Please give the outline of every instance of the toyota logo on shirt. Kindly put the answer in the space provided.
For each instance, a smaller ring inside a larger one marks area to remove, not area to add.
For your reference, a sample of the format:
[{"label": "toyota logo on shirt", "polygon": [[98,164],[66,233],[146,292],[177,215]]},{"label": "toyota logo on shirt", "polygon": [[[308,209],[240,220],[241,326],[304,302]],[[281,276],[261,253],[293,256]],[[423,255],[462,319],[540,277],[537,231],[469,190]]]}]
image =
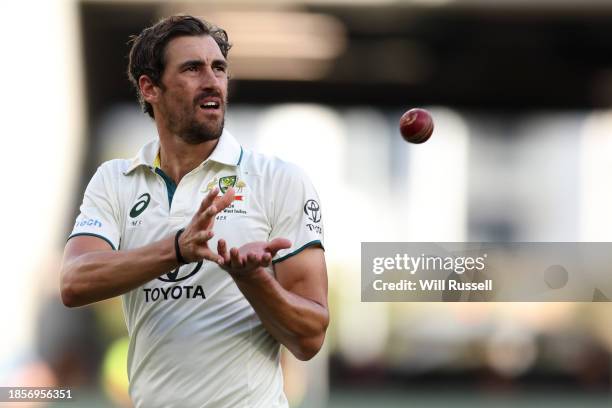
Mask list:
[{"label": "toyota logo on shirt", "polygon": [[185,265],[181,266],[166,274],[157,278],[160,280],[166,282],[176,282],[184,280],[192,276],[198,272],[201,268],[203,264],[203,261],[199,261],[195,266],[191,267],[191,265]]},{"label": "toyota logo on shirt", "polygon": [[321,214],[320,207],[317,201],[312,199],[309,199],[304,205],[304,212],[312,222],[317,223],[321,222]]}]

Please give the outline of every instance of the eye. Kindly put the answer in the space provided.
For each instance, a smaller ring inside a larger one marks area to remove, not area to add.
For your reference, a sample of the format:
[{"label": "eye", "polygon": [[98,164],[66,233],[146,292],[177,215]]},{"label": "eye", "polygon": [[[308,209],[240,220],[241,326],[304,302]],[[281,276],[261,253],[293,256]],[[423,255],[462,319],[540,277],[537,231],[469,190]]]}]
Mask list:
[{"label": "eye", "polygon": [[198,67],[194,65],[190,66],[189,65],[186,69],[186,71],[189,71],[194,72],[198,70]]},{"label": "eye", "polygon": [[214,70],[220,72],[226,72],[227,68],[226,66],[218,65],[214,67]]}]

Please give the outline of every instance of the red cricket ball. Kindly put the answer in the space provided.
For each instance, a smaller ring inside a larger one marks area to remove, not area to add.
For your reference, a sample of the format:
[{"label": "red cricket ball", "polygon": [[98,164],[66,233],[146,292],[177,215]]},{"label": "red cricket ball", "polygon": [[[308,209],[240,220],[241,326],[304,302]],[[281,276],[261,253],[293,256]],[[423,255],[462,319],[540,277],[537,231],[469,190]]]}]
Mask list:
[{"label": "red cricket ball", "polygon": [[404,139],[408,142],[418,144],[426,142],[432,135],[434,128],[433,120],[431,114],[426,110],[418,108],[413,108],[404,113],[400,119],[399,124],[400,131]]}]

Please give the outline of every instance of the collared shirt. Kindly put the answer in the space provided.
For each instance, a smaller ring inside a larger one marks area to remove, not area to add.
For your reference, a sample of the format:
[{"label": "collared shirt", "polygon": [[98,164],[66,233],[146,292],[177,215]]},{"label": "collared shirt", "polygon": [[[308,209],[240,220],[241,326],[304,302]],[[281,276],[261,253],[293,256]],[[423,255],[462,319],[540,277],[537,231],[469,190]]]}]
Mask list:
[{"label": "collared shirt", "polygon": [[[136,407],[233,407],[287,407],[279,361],[279,344],[264,328],[258,316],[227,273],[213,262],[201,261],[177,268],[123,295],[123,308],[130,339],[128,366],[131,396]],[[215,235],[208,245],[215,250],[218,238],[224,238],[230,247],[239,247],[251,241],[267,241],[281,236],[292,241],[292,247],[277,254],[272,262],[279,262],[312,245],[323,245],[323,230],[318,196],[311,183],[299,168],[281,160],[243,149],[228,131],[224,131],[213,153],[176,184],[154,163],[160,148],[157,140],[146,144],[133,160],[112,160],[101,165],[87,187],[71,238],[80,235],[93,235],[105,240],[114,249],[125,250],[141,247],[167,237],[188,224],[206,194],[216,185],[223,192],[232,185],[236,191],[235,201],[217,216],[214,227]]]}]

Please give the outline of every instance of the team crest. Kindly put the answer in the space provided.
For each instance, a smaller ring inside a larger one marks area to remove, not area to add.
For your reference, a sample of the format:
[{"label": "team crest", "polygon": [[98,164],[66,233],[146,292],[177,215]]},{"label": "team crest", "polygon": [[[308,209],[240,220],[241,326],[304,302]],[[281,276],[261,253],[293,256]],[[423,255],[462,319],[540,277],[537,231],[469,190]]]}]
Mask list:
[{"label": "team crest", "polygon": [[231,176],[221,177],[219,180],[219,185],[220,191],[224,194],[230,187],[234,187],[235,186],[237,177],[234,175],[235,176]]},{"label": "team crest", "polygon": [[216,177],[207,184],[205,190],[203,189],[202,191],[208,192],[212,190],[215,186],[219,185],[222,192],[225,193],[229,187],[234,187],[239,194],[243,192],[243,191],[247,185],[243,180],[239,179],[235,176],[228,176],[220,179]]},{"label": "team crest", "polygon": [[216,185],[218,181],[217,177],[214,178],[214,179],[207,184],[206,192],[208,192],[212,190]]},{"label": "team crest", "polygon": [[237,190],[238,193],[242,193],[243,189],[246,187],[246,183],[242,180],[238,180],[235,184],[234,186]]}]

